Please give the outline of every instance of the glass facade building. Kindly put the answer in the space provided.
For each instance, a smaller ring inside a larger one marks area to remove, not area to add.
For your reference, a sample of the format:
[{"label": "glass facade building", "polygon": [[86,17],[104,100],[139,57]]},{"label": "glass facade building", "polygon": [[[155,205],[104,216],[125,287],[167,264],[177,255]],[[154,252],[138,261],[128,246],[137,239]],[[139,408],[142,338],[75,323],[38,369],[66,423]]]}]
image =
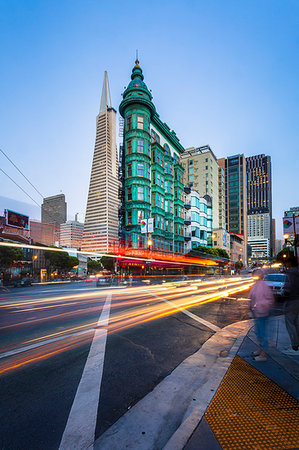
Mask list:
[{"label": "glass facade building", "polygon": [[245,249],[244,260],[246,263],[247,259],[246,249],[247,239],[247,214],[246,171],[246,159],[243,154],[239,154],[230,157],[218,159],[219,166],[224,170],[225,182],[225,215],[227,227],[227,230],[231,233],[239,234],[243,236]]}]

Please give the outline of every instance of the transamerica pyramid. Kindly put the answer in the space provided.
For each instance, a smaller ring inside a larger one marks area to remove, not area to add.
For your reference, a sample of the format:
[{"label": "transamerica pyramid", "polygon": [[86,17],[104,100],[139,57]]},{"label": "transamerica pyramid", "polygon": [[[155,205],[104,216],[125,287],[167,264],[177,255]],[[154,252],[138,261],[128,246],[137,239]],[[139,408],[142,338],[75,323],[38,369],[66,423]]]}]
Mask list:
[{"label": "transamerica pyramid", "polygon": [[118,166],[116,139],[116,111],[112,106],[107,72],[105,70],[99,113],[96,119],[96,136],[87,203],[84,230],[82,250],[104,252],[117,251],[118,239],[118,211],[119,207],[118,192],[119,187]]}]

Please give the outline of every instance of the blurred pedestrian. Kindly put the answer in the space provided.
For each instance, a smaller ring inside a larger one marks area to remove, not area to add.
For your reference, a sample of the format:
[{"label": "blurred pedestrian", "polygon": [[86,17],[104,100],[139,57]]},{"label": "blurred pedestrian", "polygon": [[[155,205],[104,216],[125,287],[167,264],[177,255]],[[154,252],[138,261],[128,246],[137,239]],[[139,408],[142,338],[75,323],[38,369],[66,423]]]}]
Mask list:
[{"label": "blurred pedestrian", "polygon": [[133,277],[131,273],[129,276],[129,286],[132,286],[133,281]]},{"label": "blurred pedestrian", "polygon": [[251,301],[250,306],[255,322],[255,333],[257,337],[259,345],[259,349],[253,353],[255,361],[262,362],[267,360],[266,352],[268,348],[268,332],[267,328],[269,315],[274,303],[274,297],[271,288],[265,283],[264,278],[265,273],[263,269],[258,269],[252,274],[257,280],[250,290],[249,297]]},{"label": "blurred pedestrian", "polygon": [[287,269],[286,275],[287,275],[286,281],[284,287],[284,294],[286,299],[284,304],[285,322],[288,333],[290,338],[291,344],[291,348],[287,349],[284,353],[293,354],[299,355],[299,276],[298,263],[296,257],[291,257],[286,261],[285,265]]}]

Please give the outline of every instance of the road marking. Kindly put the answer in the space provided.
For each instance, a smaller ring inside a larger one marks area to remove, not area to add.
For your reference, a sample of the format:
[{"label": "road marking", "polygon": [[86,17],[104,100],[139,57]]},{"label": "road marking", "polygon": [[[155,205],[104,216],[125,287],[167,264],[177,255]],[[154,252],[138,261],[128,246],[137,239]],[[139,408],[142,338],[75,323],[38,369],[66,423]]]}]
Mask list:
[{"label": "road marking", "polygon": [[171,305],[181,312],[185,314],[194,320],[206,326],[212,330],[216,332],[221,331],[221,330],[222,329],[217,326],[190,312],[186,309],[180,307],[174,303],[161,297],[151,293],[151,295]]},{"label": "road marking", "polygon": [[[60,445],[59,450],[79,450],[84,449],[92,445],[95,439],[95,431],[100,391],[105,354],[107,335],[107,328],[101,328],[96,330],[94,336],[86,363],[84,369],[75,397],[63,435]],[[110,308],[112,295],[110,293],[107,298],[98,322],[98,326],[107,326],[109,321]]]}]

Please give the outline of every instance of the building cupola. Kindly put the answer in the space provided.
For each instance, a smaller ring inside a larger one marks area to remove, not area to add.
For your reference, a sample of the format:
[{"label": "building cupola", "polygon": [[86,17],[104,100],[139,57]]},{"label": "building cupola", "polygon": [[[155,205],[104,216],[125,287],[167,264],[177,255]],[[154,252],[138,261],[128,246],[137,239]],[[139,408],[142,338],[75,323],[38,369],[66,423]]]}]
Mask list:
[{"label": "building cupola", "polygon": [[131,79],[130,83],[122,94],[123,98],[119,108],[120,113],[124,118],[124,109],[129,105],[134,104],[132,103],[141,104],[149,108],[152,116],[156,112],[154,104],[152,102],[152,96],[144,81],[144,76],[141,68],[139,64],[139,60],[136,58],[135,65],[132,70]]}]

